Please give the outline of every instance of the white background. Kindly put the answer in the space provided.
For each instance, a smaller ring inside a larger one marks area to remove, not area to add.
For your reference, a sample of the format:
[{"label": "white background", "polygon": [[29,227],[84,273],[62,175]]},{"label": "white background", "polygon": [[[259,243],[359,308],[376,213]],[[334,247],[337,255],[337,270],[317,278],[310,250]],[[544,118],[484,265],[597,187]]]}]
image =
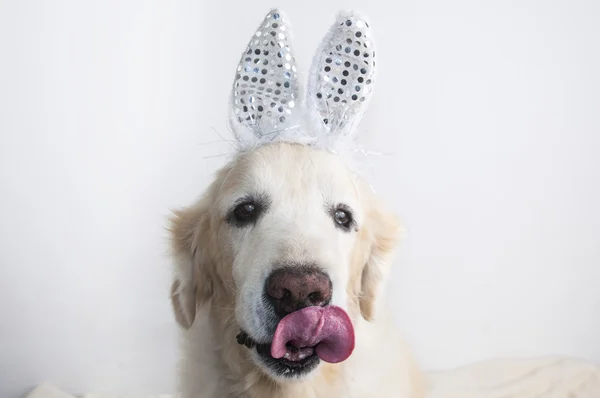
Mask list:
[{"label": "white background", "polygon": [[[422,364],[429,369],[448,368],[491,357],[564,354],[600,361],[600,2],[593,0],[453,1],[281,1],[295,26],[297,58],[304,68],[339,7],[356,8],[370,16],[378,38],[379,82],[370,112],[362,125],[361,140],[372,150],[390,154],[372,157],[373,184],[403,218],[407,231],[388,292],[399,324]],[[173,391],[177,340],[168,300],[169,266],[164,225],[170,208],[190,203],[202,192],[216,168],[223,164],[227,144],[205,144],[228,136],[225,108],[236,64],[250,36],[273,2],[181,1],[0,0],[0,397],[14,397],[46,379],[74,392],[98,390],[132,393]]]}]

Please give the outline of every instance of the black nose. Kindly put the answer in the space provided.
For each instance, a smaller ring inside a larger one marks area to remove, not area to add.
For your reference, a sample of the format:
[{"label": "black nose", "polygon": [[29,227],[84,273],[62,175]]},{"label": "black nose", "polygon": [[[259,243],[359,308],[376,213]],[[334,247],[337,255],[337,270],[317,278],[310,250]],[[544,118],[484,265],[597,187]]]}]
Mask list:
[{"label": "black nose", "polygon": [[288,314],[302,308],[310,306],[325,306],[331,301],[332,291],[332,284],[330,279],[327,274],[313,267],[294,267],[292,268],[284,268],[273,271],[267,280],[265,288],[266,297],[273,306],[277,315],[283,317]]}]

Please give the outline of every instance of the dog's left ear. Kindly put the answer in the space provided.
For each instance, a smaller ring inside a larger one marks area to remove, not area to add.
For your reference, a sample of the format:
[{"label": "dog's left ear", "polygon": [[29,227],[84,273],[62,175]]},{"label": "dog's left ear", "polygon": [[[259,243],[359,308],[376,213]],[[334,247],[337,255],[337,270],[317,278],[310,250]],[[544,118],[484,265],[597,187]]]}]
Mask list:
[{"label": "dog's left ear", "polygon": [[375,198],[375,203],[367,214],[366,225],[366,233],[370,246],[370,250],[363,269],[361,279],[361,290],[359,296],[359,301],[361,313],[366,320],[370,321],[376,318],[378,304],[378,300],[382,294],[385,279],[389,273],[392,261],[392,256],[398,240],[400,231],[400,224],[397,217]]},{"label": "dog's left ear", "polygon": [[197,273],[194,260],[195,254],[195,241],[198,227],[197,223],[201,221],[204,216],[204,212],[185,209],[183,210],[175,211],[171,219],[170,232],[171,236],[174,265],[174,272],[170,295],[173,309],[176,320],[182,328],[189,329],[193,323],[195,318],[197,306]]},{"label": "dog's left ear", "polygon": [[211,257],[207,249],[209,245],[209,219],[210,215],[208,203],[210,196],[210,190],[197,205],[181,210],[175,211],[171,219],[170,228],[173,258],[175,264],[171,294],[172,305],[176,320],[183,328],[188,329],[192,326],[196,315],[197,307],[209,301],[213,294],[213,275]]}]

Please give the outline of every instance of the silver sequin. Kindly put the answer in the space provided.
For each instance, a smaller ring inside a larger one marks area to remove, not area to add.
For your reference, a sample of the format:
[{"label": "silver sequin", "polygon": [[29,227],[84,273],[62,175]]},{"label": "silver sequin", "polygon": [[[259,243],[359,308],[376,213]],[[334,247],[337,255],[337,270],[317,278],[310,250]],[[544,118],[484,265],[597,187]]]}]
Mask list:
[{"label": "silver sequin", "polygon": [[[238,123],[258,135],[263,136],[288,127],[289,119],[280,114],[291,114],[291,110],[295,105],[292,99],[297,98],[299,90],[296,73],[295,59],[289,41],[290,28],[287,22],[283,19],[280,11],[274,10],[266,15],[242,56],[236,73],[232,95],[232,108]],[[250,82],[250,90],[235,90],[246,82]],[[266,111],[273,108],[275,112]]]},{"label": "silver sequin", "polygon": [[364,110],[364,103],[373,91],[366,87],[373,84],[375,79],[375,53],[368,22],[359,17],[351,15],[339,21],[324,39],[321,53],[316,54],[313,64],[308,93],[310,104],[315,107],[328,131],[339,133],[344,132],[349,133],[351,129],[347,129],[355,117]]}]

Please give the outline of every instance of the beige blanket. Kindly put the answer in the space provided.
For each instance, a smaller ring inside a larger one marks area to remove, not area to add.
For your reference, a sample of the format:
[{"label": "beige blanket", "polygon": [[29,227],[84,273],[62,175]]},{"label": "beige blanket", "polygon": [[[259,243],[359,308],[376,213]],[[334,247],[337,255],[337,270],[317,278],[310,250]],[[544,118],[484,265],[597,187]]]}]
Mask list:
[{"label": "beige blanket", "polygon": [[[429,392],[428,398],[600,398],[600,367],[581,360],[560,358],[545,359],[497,360],[480,363],[454,370],[441,372],[428,373]],[[26,398],[73,398],[75,397],[48,383],[44,383],[31,392]],[[91,393],[82,395],[83,398],[127,398],[119,395]],[[174,398],[170,395],[153,395],[142,398]]]}]

